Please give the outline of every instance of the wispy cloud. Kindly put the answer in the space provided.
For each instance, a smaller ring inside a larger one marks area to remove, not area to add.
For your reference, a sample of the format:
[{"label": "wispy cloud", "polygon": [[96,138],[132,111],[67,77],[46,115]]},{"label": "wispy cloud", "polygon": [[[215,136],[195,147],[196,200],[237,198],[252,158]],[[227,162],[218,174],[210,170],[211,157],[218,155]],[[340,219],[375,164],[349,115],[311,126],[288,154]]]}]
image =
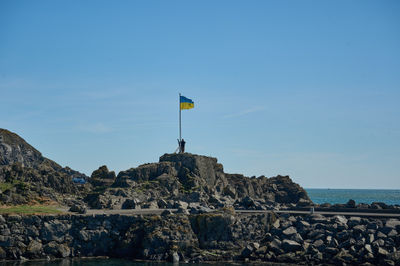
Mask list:
[{"label": "wispy cloud", "polygon": [[265,110],[265,107],[263,106],[254,106],[256,107],[249,108],[236,113],[228,114],[222,117],[225,118],[231,118],[243,116],[252,113],[259,112]]}]

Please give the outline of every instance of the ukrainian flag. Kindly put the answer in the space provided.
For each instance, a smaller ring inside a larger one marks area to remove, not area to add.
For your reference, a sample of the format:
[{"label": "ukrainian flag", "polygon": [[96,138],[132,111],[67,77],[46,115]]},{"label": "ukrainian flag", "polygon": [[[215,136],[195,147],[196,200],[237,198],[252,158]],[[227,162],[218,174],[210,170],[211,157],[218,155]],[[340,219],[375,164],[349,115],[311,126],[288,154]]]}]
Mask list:
[{"label": "ukrainian flag", "polygon": [[180,96],[180,108],[181,110],[185,109],[189,109],[194,108],[194,102],[190,99],[183,96]]}]

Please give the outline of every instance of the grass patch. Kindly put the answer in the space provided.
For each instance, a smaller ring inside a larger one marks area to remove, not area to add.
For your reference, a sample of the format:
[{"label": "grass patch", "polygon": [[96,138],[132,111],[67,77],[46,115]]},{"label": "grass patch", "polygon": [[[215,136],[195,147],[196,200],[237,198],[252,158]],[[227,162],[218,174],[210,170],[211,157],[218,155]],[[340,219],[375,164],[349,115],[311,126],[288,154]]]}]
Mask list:
[{"label": "grass patch", "polygon": [[61,213],[63,212],[59,210],[55,207],[57,206],[39,205],[18,205],[14,206],[0,206],[0,214],[56,214]]}]

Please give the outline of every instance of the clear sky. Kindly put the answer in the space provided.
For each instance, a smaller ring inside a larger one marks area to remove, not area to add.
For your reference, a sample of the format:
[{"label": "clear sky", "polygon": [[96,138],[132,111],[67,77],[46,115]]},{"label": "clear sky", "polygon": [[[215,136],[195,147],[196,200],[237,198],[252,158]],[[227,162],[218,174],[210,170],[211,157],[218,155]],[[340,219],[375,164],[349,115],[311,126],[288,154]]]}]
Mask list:
[{"label": "clear sky", "polygon": [[400,1],[151,1],[40,1],[26,1],[0,0],[0,127],[17,133],[48,157],[61,164],[89,174],[103,164],[118,172],[144,163],[157,161],[162,154],[172,152],[177,148],[178,128],[178,92],[195,101],[195,109],[182,111],[183,133],[188,152],[218,157],[226,172],[260,176],[289,175],[303,187],[324,188],[400,188]]}]

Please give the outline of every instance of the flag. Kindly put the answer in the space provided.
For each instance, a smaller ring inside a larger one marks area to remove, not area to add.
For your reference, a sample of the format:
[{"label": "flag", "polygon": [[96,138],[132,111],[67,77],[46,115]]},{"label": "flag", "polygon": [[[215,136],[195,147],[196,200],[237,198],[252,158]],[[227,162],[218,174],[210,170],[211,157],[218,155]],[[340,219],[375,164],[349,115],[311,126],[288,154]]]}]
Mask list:
[{"label": "flag", "polygon": [[180,108],[181,110],[185,109],[189,109],[194,108],[194,102],[190,99],[183,96],[180,96]]}]

